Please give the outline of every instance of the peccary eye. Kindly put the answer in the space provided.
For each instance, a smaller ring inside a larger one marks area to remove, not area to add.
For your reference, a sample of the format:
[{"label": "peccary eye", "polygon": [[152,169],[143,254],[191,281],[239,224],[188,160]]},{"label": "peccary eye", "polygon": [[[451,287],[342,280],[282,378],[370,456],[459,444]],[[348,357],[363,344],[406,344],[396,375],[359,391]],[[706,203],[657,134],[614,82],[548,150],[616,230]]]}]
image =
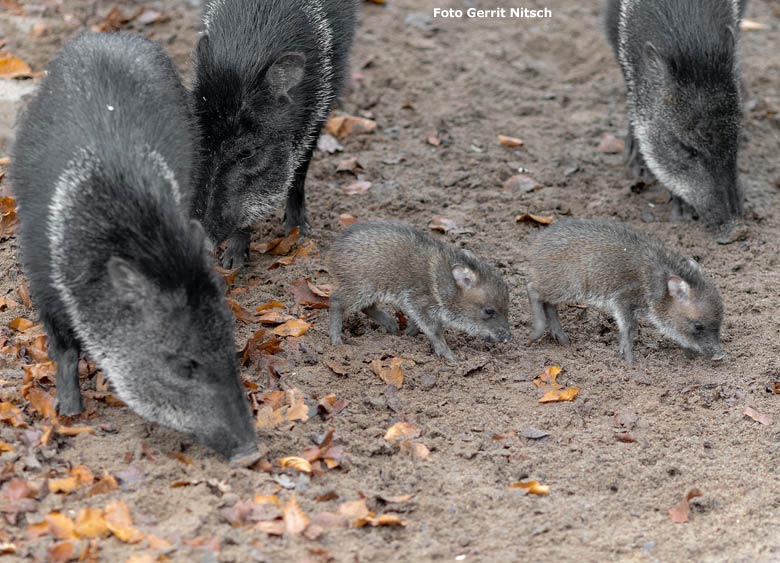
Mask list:
[{"label": "peccary eye", "polygon": [[702,323],[696,321],[692,323],[693,330],[696,332],[702,332],[706,329]]},{"label": "peccary eye", "polygon": [[238,154],[237,156],[238,160],[246,160],[250,158],[255,155],[255,150],[251,149],[242,149]]},{"label": "peccary eye", "polygon": [[496,313],[495,309],[491,306],[487,306],[483,308],[483,317],[486,319],[490,319],[494,317]]}]

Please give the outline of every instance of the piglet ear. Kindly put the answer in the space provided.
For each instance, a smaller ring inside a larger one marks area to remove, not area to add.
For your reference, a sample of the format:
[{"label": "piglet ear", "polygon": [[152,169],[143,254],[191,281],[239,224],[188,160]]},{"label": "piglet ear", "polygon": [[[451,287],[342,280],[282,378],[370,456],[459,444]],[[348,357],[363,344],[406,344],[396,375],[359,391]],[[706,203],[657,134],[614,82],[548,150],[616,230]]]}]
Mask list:
[{"label": "piglet ear", "polygon": [[110,258],[107,264],[107,271],[112,287],[117,298],[126,303],[130,304],[140,302],[148,298],[153,288],[153,284],[129,262],[126,260],[115,256]]},{"label": "piglet ear", "polygon": [[209,38],[207,34],[203,34],[198,41],[196,48],[196,59],[200,60],[207,57],[210,53],[210,49]]},{"label": "piglet ear", "polygon": [[667,63],[654,45],[650,42],[646,42],[644,46],[644,54],[649,68],[654,72],[657,77],[664,78],[668,78],[669,71]]},{"label": "piglet ear", "polygon": [[276,59],[267,72],[267,80],[273,94],[277,97],[285,98],[290,90],[300,83],[303,78],[306,58],[304,54],[299,52],[289,52],[281,55]]},{"label": "piglet ear", "polygon": [[464,265],[457,264],[452,266],[452,274],[457,286],[464,290],[470,290],[476,283],[476,276],[473,271]]},{"label": "piglet ear", "polygon": [[694,270],[699,271],[701,270],[700,266],[698,262],[692,258],[688,258],[688,263]]},{"label": "piglet ear", "polygon": [[677,275],[671,275],[667,281],[668,293],[672,298],[681,303],[688,302],[690,295],[690,287],[688,283]]}]

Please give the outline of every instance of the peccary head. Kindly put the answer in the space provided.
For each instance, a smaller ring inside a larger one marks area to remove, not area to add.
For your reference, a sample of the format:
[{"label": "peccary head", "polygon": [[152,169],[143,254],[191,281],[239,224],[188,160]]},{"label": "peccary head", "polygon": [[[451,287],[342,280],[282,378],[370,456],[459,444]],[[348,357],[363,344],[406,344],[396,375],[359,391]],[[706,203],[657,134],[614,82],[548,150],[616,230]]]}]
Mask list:
[{"label": "peccary head", "polygon": [[[217,242],[225,240],[235,228],[248,226],[277,209],[286,196],[297,165],[293,133],[299,129],[304,108],[291,97],[291,91],[304,80],[305,55],[297,52],[282,53],[266,67],[253,69],[249,72],[236,70],[234,62],[222,60],[211,49],[208,34],[200,39],[196,52],[197,76],[194,91],[196,113],[202,132],[202,169],[199,174],[201,184],[197,189],[193,204],[194,215],[201,220],[209,235]],[[252,57],[251,52],[240,56]]]},{"label": "peccary head", "polygon": [[440,314],[444,323],[452,327],[463,331],[470,335],[480,337],[491,342],[510,342],[511,332],[508,321],[509,292],[506,284],[498,272],[488,266],[466,256],[461,256],[467,259],[451,265],[448,272],[443,272],[449,279],[437,281],[437,289],[443,308]]},{"label": "peccary head", "polygon": [[735,57],[736,39],[734,30],[727,27],[715,48],[709,45],[709,52],[693,38],[685,39],[693,44],[657,47],[650,43],[644,45],[644,80],[636,86],[634,128],[641,152],[651,170],[673,193],[689,203],[706,223],[712,226],[720,226],[731,222],[742,213],[743,197],[738,178],[737,159],[741,125],[740,95]]},{"label": "peccary head", "polygon": [[232,331],[234,320],[223,298],[223,282],[208,268],[204,246],[205,235],[200,225],[193,221],[188,241],[177,241],[180,255],[171,257],[177,264],[150,264],[146,261],[116,256],[111,257],[105,265],[110,296],[104,301],[115,309],[105,342],[108,348],[103,361],[120,397],[136,412],[151,420],[191,435],[237,464],[248,464],[256,459],[256,439],[251,416],[238,373]]},{"label": "peccary head", "polygon": [[[701,279],[696,283],[690,283],[676,275],[669,275],[659,285],[659,294],[656,302],[652,304],[649,317],[662,334],[686,348],[710,357],[714,360],[721,360],[725,355],[720,340],[720,330],[723,314],[722,300],[718,291],[708,280]],[[698,268],[692,260],[691,267]]]}]

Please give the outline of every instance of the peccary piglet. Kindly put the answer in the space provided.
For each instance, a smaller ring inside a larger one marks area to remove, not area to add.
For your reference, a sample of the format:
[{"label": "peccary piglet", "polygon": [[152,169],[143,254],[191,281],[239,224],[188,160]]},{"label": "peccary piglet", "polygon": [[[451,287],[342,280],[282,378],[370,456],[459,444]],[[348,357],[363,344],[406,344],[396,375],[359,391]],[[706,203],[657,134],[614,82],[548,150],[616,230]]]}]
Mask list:
[{"label": "peccary piglet", "polygon": [[634,361],[633,344],[636,335],[638,318],[646,318],[666,337],[686,348],[719,360],[725,356],[720,342],[720,330],[723,314],[722,302],[718,290],[694,260],[685,258],[667,248],[658,240],[618,223],[586,220],[568,220],[556,224],[541,232],[532,244],[529,271],[528,294],[533,317],[532,342],[540,339],[548,327],[553,338],[562,345],[570,342],[560,325],[557,306],[564,303],[584,303],[613,315],[620,331],[620,353],[628,363]]},{"label": "peccary piglet", "polygon": [[230,237],[221,261],[225,269],[243,266],[248,255],[251,226],[275,211],[286,197],[285,227],[290,230],[297,226],[306,233],[304,183],[319,133],[345,83],[348,72],[348,54],[354,33],[356,14],[355,0],[212,0],[205,12],[205,32],[198,44],[195,57],[196,74],[194,93],[197,116],[203,132],[203,168],[192,211],[202,222],[216,244]]},{"label": "peccary piglet", "polygon": [[396,320],[378,308],[378,304],[386,303],[402,311],[408,320],[407,334],[416,335],[420,330],[428,337],[436,355],[452,362],[457,360],[443,337],[443,328],[452,328],[492,342],[507,342],[512,338],[507,318],[509,299],[508,288],[501,276],[494,268],[478,259],[469,252],[452,247],[402,223],[377,221],[356,223],[334,242],[330,255],[330,270],[338,282],[338,288],[332,293],[330,301],[330,339],[335,346],[342,343],[343,316],[362,311],[390,333],[397,334],[399,330]]},{"label": "peccary piglet", "polygon": [[737,163],[742,119],[738,52],[739,22],[745,3],[737,0],[609,0],[606,19],[607,36],[621,67],[627,87],[629,130],[626,146],[630,162],[637,176],[647,178],[654,175],[674,195],[673,219],[697,215],[713,228],[731,224],[743,211],[743,195],[739,180]]},{"label": "peccary piglet", "polygon": [[232,331],[234,321],[223,297],[223,283],[212,271],[201,226],[187,217],[196,130],[188,105],[190,100],[170,59],[159,46],[138,36],[122,34],[85,34],[67,44],[49,66],[48,73],[23,116],[13,151],[11,175],[21,217],[21,255],[35,301],[48,334],[49,354],[57,363],[57,411],[64,416],[82,412],[78,367],[80,351],[85,351],[104,370],[120,398],[139,415],[193,436],[238,464],[249,464],[258,457],[253,422],[238,373]]}]

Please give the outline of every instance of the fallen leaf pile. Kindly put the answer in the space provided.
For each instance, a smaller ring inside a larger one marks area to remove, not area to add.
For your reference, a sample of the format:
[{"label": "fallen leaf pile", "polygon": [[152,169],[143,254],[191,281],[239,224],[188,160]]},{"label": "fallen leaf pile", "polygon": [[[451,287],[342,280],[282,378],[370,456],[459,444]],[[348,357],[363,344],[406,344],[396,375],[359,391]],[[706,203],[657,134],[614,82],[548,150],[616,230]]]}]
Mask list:
[{"label": "fallen leaf pile", "polygon": [[540,403],[571,401],[574,400],[580,391],[578,387],[572,387],[565,389],[557,381],[557,377],[561,372],[561,368],[557,366],[547,366],[543,373],[536,377],[533,382],[538,387],[545,392],[539,400]]}]

